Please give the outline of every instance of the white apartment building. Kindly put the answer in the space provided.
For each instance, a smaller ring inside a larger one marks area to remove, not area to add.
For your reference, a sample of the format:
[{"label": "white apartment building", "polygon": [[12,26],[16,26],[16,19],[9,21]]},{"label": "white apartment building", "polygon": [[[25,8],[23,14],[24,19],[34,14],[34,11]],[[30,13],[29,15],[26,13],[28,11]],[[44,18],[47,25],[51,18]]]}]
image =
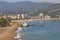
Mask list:
[{"label": "white apartment building", "polygon": [[42,13],[40,13],[39,16],[40,18],[44,18],[44,14]]},{"label": "white apartment building", "polygon": [[26,14],[21,14],[22,18],[22,19],[26,19],[30,18],[30,16]]}]

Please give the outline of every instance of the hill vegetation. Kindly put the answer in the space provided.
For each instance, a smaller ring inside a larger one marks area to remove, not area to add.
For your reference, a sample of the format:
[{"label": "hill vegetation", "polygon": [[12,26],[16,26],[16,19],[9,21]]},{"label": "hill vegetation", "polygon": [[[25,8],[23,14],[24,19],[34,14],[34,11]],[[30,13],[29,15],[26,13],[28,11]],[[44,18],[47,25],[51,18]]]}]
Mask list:
[{"label": "hill vegetation", "polygon": [[52,17],[57,17],[55,16],[59,14],[60,16],[60,3],[51,3],[47,2],[45,3],[37,3],[29,1],[18,2],[14,3],[10,3],[1,1],[0,4],[0,14],[8,14],[6,15],[11,14],[18,14],[16,13],[20,14],[24,13],[22,14],[28,14],[32,16],[35,16],[41,13],[47,14],[51,16]]},{"label": "hill vegetation", "polygon": [[44,12],[46,14],[50,15],[52,17],[59,17],[56,15],[60,15],[60,3],[55,3],[57,4],[53,4],[47,7],[46,7],[41,11]]},{"label": "hill vegetation", "polygon": [[0,18],[0,27],[8,26],[9,24],[8,20],[4,19],[5,18]]},{"label": "hill vegetation", "polygon": [[37,3],[29,1],[18,2],[14,3],[10,3],[1,1],[0,4],[1,4],[0,7],[0,13],[8,14],[17,13],[29,13],[27,14],[33,13],[37,11],[42,9],[43,8],[48,6],[52,4],[47,2],[48,3]]}]

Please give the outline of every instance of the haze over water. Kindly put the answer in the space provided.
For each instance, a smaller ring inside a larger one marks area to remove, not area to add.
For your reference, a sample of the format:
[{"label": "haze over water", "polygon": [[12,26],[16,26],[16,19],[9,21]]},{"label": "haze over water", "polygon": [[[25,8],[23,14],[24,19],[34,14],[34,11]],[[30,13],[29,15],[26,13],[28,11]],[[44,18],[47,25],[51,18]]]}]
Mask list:
[{"label": "haze over water", "polygon": [[[32,26],[24,28],[24,30],[23,30],[19,33],[21,36],[23,40],[60,40],[60,21],[55,20],[57,21],[40,21],[36,20],[37,21],[28,22],[31,24],[33,24],[37,26]],[[45,23],[45,26],[41,26],[39,25],[43,22]]]}]

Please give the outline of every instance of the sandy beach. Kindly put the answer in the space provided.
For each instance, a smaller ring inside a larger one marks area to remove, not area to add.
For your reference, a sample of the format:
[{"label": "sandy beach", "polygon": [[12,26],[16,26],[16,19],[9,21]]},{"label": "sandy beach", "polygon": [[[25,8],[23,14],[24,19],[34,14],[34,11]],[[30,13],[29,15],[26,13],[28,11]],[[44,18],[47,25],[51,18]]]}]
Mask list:
[{"label": "sandy beach", "polygon": [[0,27],[0,40],[13,40],[13,38],[16,34],[16,32],[15,32],[17,29],[22,23],[23,22],[28,22],[34,20],[58,20],[56,19],[52,19],[54,18],[50,19],[30,19],[18,20],[14,20],[11,22],[17,22],[19,24],[17,25],[18,24],[13,24],[12,26]]},{"label": "sandy beach", "polygon": [[13,40],[13,38],[16,34],[15,30],[16,31],[18,27],[17,25],[11,25],[13,26],[9,26],[2,28],[1,26],[0,31],[0,40]]},{"label": "sandy beach", "polygon": [[[21,20],[17,22],[17,20],[16,21],[17,23],[15,24],[15,23],[13,23],[13,25],[12,26],[0,27],[0,40],[13,40],[13,37],[15,37],[16,36],[16,32],[15,32],[21,24],[22,22],[26,22],[27,20]],[[15,22],[15,21],[14,22]]]}]

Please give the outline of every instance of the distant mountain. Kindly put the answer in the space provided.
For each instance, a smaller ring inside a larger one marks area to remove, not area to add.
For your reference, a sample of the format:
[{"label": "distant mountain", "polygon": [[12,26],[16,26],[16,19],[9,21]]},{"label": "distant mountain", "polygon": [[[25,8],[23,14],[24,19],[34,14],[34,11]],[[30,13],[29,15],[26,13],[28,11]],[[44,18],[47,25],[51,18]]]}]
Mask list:
[{"label": "distant mountain", "polygon": [[56,4],[49,5],[49,6],[44,8],[43,10],[48,12],[52,12],[59,11],[60,9],[60,3],[56,3]]},{"label": "distant mountain", "polygon": [[40,10],[46,14],[50,15],[52,17],[59,17],[56,15],[60,15],[60,3],[55,3],[57,4],[52,4],[47,7],[43,8],[44,9]]},{"label": "distant mountain", "polygon": [[21,13],[30,12],[34,12],[40,10],[45,7],[46,7],[52,4],[53,3],[47,3],[49,2],[43,3],[37,3],[29,1],[16,2],[12,3],[11,3],[0,1],[0,13],[8,13],[6,14],[11,13],[11,14],[14,13]]}]

